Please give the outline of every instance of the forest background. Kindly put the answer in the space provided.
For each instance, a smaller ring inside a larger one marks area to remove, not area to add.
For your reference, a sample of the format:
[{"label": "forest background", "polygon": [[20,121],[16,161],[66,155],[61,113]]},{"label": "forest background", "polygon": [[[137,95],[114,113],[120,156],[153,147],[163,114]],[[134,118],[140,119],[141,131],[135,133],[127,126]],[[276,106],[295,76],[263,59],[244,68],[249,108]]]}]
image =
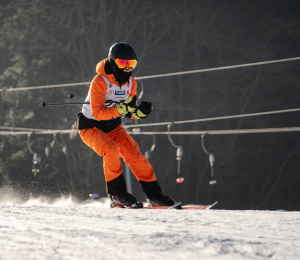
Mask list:
[{"label": "forest background", "polygon": [[[241,1],[235,0],[211,1],[173,0],[154,1],[150,0],[99,0],[52,0],[0,0],[0,90],[6,89],[67,83],[90,82],[95,75],[95,65],[107,56],[109,48],[113,43],[123,41],[133,45],[138,55],[138,65],[134,72],[135,77],[234,65],[296,57],[300,57],[300,1],[254,0]],[[177,173],[176,149],[171,145],[166,135],[157,135],[155,148],[149,160],[164,191],[179,202],[199,204],[219,201],[218,207],[229,209],[275,209],[300,210],[300,132],[295,132],[274,133],[215,135],[205,135],[206,150],[213,152],[216,158],[214,169],[217,181],[216,185],[210,185],[210,168],[208,157],[202,149],[200,135],[171,136],[175,143],[183,146],[183,156],[181,162],[181,176],[186,179],[182,184],[176,183]],[[148,118],[137,123],[157,123],[298,108],[300,96],[300,61],[289,62],[143,80],[138,82],[138,93],[144,87],[143,100],[152,102],[154,110]],[[2,194],[12,190],[24,199],[33,196],[55,197],[69,194],[81,200],[88,199],[88,193],[99,193],[102,198],[106,195],[102,158],[84,144],[78,135],[56,134],[58,143],[51,147],[49,156],[45,156],[45,149],[53,140],[53,135],[30,135],[29,143],[32,150],[43,156],[38,166],[40,171],[35,179],[32,170],[33,166],[32,155],[27,146],[27,135],[2,134],[0,138],[0,183]],[[0,133],[16,127],[46,129],[70,129],[75,127],[76,118],[81,106],[48,107],[44,108],[38,107],[41,102],[65,102],[68,93],[86,97],[89,84],[82,86],[10,92],[0,91]],[[183,131],[239,129],[251,129],[299,126],[300,112],[176,125],[172,126],[172,131]],[[133,135],[143,154],[152,147],[153,137],[148,135]],[[134,195],[143,201],[143,195],[138,183],[132,175]],[[167,131],[167,126],[142,127],[140,131]],[[66,155],[58,144],[68,147]],[[124,121],[124,125],[135,122]]]}]

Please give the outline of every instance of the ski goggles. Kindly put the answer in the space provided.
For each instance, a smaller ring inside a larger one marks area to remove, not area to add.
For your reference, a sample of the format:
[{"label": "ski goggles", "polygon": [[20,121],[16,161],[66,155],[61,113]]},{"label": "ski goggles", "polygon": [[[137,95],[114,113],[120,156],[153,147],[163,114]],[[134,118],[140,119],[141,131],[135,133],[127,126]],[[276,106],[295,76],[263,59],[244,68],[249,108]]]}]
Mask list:
[{"label": "ski goggles", "polygon": [[118,59],[119,58],[115,59],[115,62],[117,66],[121,69],[130,68],[134,69],[135,68],[137,64],[137,60],[130,60]]}]

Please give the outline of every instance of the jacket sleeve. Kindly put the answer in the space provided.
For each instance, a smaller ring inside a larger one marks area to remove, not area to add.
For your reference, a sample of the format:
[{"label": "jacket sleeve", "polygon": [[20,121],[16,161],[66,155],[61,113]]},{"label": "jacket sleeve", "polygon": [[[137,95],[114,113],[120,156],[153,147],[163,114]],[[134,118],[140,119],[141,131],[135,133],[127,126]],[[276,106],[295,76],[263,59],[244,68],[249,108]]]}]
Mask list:
[{"label": "jacket sleeve", "polygon": [[98,74],[93,80],[90,87],[90,104],[92,112],[92,115],[95,119],[100,120],[109,120],[113,118],[120,117],[120,116],[117,110],[117,107],[105,107],[105,95],[107,88],[106,84],[102,77]]}]

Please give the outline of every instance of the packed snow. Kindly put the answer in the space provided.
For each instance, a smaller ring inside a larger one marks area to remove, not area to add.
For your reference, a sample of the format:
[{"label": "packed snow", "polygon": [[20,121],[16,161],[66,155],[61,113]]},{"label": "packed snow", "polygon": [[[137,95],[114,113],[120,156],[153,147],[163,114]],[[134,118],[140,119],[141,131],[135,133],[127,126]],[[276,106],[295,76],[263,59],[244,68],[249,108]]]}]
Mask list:
[{"label": "packed snow", "polygon": [[174,209],[170,210],[138,209],[113,209],[109,207],[109,202],[106,198],[96,201],[77,202],[73,197],[62,197],[53,202],[43,198],[31,199],[26,202],[17,202],[7,198],[0,198],[0,259],[127,259],[231,259],[300,259],[300,212],[274,211],[258,211],[218,210],[214,209],[193,211],[189,210],[182,211]]}]

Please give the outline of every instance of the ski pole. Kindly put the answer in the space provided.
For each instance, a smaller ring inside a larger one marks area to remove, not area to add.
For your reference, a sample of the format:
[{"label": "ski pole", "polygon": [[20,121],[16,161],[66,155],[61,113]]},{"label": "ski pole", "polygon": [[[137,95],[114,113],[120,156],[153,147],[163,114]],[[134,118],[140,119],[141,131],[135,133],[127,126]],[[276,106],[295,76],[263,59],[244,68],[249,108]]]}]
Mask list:
[{"label": "ski pole", "polygon": [[41,104],[38,105],[43,107],[50,106],[56,106],[67,105],[71,105],[86,104],[90,104],[90,102],[83,102],[67,103],[49,103],[47,104],[44,102]]},{"label": "ski pole", "polygon": [[83,97],[76,96],[73,94],[68,95],[66,96],[69,97],[71,99],[81,99],[85,100],[87,98]]}]

